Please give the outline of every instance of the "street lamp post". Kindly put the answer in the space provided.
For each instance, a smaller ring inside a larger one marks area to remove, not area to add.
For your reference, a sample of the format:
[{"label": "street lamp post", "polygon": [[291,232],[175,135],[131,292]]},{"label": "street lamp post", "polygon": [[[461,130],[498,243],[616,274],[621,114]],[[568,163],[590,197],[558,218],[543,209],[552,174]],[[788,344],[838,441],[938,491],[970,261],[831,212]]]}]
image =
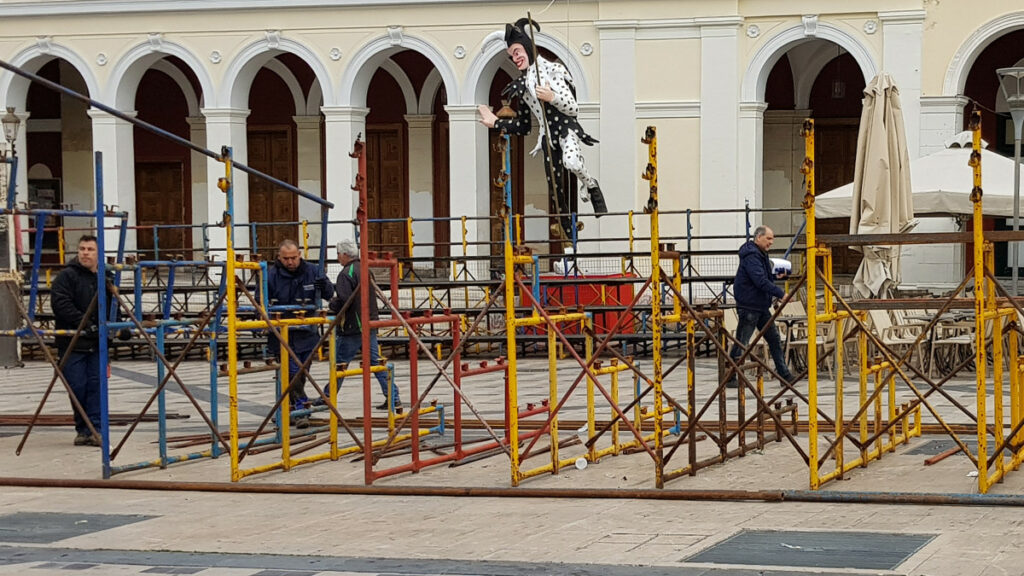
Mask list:
[{"label": "street lamp post", "polygon": [[[13,204],[16,191],[16,158],[15,143],[20,125],[20,119],[15,113],[14,108],[8,106],[6,114],[0,117],[5,140],[8,144],[7,150],[0,153],[0,158],[4,164],[8,166],[7,173],[7,183],[4,206],[5,208]],[[14,243],[13,238],[13,215],[3,219],[0,237],[0,270],[12,270],[14,266],[13,250]]]},{"label": "street lamp post", "polygon": [[[8,330],[18,328],[15,298],[10,295],[20,294],[14,250],[14,215],[2,215],[0,219],[0,291],[0,329]],[[7,167],[6,171],[7,187],[0,187],[0,197],[4,200],[0,204],[4,209],[14,205],[16,189],[17,161],[14,144],[19,129],[20,121],[13,108],[7,108],[7,113],[0,117],[5,140],[8,144],[6,151],[0,151],[0,164]],[[7,367],[20,365],[18,338],[0,336],[0,366]],[[6,284],[10,284],[15,290],[8,290]]]},{"label": "street lamp post", "polygon": [[[1022,129],[1024,129],[1024,84],[1024,67],[998,68],[997,73],[1000,79],[1000,84],[1014,124],[1014,185],[1013,208],[1013,228],[1016,232],[1019,228],[1020,170]],[[1015,239],[1011,244],[1013,296],[1018,296],[1017,282],[1018,278],[1018,243]]]}]

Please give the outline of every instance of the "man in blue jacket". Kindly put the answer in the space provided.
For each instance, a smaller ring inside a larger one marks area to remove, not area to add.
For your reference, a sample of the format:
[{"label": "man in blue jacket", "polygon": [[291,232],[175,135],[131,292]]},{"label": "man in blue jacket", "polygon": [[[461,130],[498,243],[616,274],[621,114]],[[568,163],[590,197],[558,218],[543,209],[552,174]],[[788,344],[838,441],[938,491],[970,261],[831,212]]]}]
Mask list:
[{"label": "man in blue jacket", "polygon": [[[268,298],[270,306],[304,306],[311,309],[319,307],[321,300],[328,300],[334,295],[333,287],[322,270],[301,258],[298,244],[292,240],[285,240],[279,245],[277,261],[268,270]],[[319,328],[314,325],[289,327],[288,343],[301,362],[305,362],[313,352],[319,339]],[[305,391],[305,375],[301,375],[290,389],[292,410],[307,408],[310,403]],[[268,352],[280,360],[280,344],[273,332],[268,332]],[[289,374],[293,379],[301,366],[292,359],[289,363]],[[296,418],[295,423],[299,428],[308,426],[308,418]],[[297,317],[296,311],[282,311],[281,318]]]},{"label": "man in blue jacket", "polygon": [[[740,261],[734,283],[734,295],[737,306],[738,323],[735,336],[736,340],[745,347],[753,334],[768,325],[764,338],[767,342],[778,375],[789,383],[795,379],[786,365],[779,334],[773,323],[768,324],[771,317],[770,307],[774,299],[784,298],[785,294],[773,281],[772,267],[768,253],[774,241],[774,232],[766,226],[760,226],[755,229],[754,239],[745,243],[739,250]],[[742,348],[734,344],[729,354],[735,362],[742,354]],[[737,387],[737,377],[734,373],[725,384],[729,387]]]}]

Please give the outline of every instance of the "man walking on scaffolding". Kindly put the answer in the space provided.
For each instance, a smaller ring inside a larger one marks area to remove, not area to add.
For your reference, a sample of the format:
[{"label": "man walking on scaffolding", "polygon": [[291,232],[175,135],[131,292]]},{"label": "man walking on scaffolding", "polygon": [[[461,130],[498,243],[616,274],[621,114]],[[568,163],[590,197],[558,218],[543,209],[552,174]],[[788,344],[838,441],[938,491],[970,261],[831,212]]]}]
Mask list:
[{"label": "man walking on scaffolding", "polygon": [[[779,334],[773,322],[769,323],[771,316],[770,308],[773,300],[783,298],[786,294],[773,282],[772,265],[768,255],[774,240],[774,232],[768,226],[758,226],[755,230],[753,240],[748,240],[739,250],[740,263],[734,281],[734,297],[736,301],[738,321],[735,336],[738,343],[733,345],[730,351],[730,357],[737,362],[755,330],[762,330],[767,324],[767,329],[764,334],[779,377],[790,384],[795,379],[788,367],[784,357]],[[726,382],[726,386],[732,388],[738,387],[737,375],[734,373]]]},{"label": "man walking on scaffolding", "polygon": [[557,212],[561,215],[561,227],[565,238],[570,238],[570,201],[567,169],[587,188],[580,198],[585,202],[592,201],[595,215],[600,216],[608,211],[603,194],[597,180],[590,175],[584,164],[582,144],[590,146],[599,142],[585,132],[578,120],[578,105],[572,78],[563,64],[548,61],[539,55],[533,40],[533,29],[539,30],[541,26],[527,18],[521,18],[514,24],[507,24],[504,38],[509,56],[521,74],[503,89],[502,96],[510,100],[520,100],[520,106],[515,116],[510,118],[498,118],[487,105],[478,106],[482,123],[489,128],[495,128],[512,135],[528,135],[531,131],[533,117],[539,122],[539,139],[531,155],[543,150],[548,187]]}]

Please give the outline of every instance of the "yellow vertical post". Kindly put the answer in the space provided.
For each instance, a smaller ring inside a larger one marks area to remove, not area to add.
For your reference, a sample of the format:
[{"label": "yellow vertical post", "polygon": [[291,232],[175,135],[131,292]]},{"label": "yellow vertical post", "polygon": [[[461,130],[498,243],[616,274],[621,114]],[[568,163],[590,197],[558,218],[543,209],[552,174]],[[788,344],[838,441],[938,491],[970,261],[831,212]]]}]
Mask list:
[{"label": "yellow vertical post", "polygon": [[[993,385],[993,413],[994,445],[998,448],[1002,443],[1004,435],[1003,375],[1003,365],[1002,326],[1003,316],[998,314],[996,302],[996,288],[994,283],[986,281],[988,291],[986,304],[987,312],[989,316],[988,321],[992,323]],[[985,248],[986,262],[986,268],[994,273],[995,268],[994,250],[991,243],[986,242]],[[1001,479],[1005,471],[1005,450],[1000,450],[995,463],[997,476]],[[976,338],[985,338],[984,333],[978,333]]]},{"label": "yellow vertical post", "polygon": [[232,162],[230,151],[221,158],[225,166],[225,177],[218,180],[217,187],[226,194],[226,203],[227,209],[224,214],[225,233],[226,237],[225,280],[227,319],[227,364],[229,388],[229,421],[231,476],[232,481],[238,481],[242,478],[239,467],[238,389],[237,354],[237,306],[235,252],[233,243],[232,198]]},{"label": "yellow vertical post", "polygon": [[[619,405],[619,372],[616,368],[618,364],[618,359],[614,358],[609,362],[612,368],[611,375],[611,393],[613,405]],[[612,436],[612,445],[615,447],[613,453],[617,455],[621,453],[619,446],[619,419],[615,417],[614,410],[610,416],[614,419],[611,432]],[[639,428],[642,429],[642,423],[640,419],[634,420]]]},{"label": "yellow vertical post", "polygon": [[[1007,355],[1011,358],[1009,370],[1010,402],[1011,419],[1010,424],[1011,430],[1015,429],[1021,418],[1021,414],[1019,401],[1020,395],[1020,357],[1018,356],[1019,344],[1019,335],[1017,330],[1010,330]],[[1013,441],[1019,444],[1021,437],[1021,433],[1019,430]],[[1014,457],[1014,470],[1018,469],[1019,465]]]},{"label": "yellow vertical post", "polygon": [[881,387],[884,386],[883,381],[883,375],[884,369],[880,369],[874,372],[875,388],[875,396],[874,407],[875,411],[874,418],[874,428],[873,432],[876,437],[875,444],[879,459],[882,455],[883,447],[881,437],[878,433],[881,431],[882,409]]},{"label": "yellow vertical post", "polygon": [[[587,379],[587,408],[588,416],[587,420],[588,434],[588,438],[593,437],[596,433],[596,420],[595,385],[594,379],[588,374]],[[591,318],[587,315],[581,320],[582,330],[585,336],[585,353],[584,359],[589,366],[593,355],[593,340],[591,335],[593,327]],[[589,454],[591,461],[596,460],[596,444],[590,447]],[[617,400],[612,401],[617,405]]]},{"label": "yellow vertical post", "polygon": [[280,343],[280,380],[282,384],[281,419],[279,426],[281,431],[282,445],[281,449],[283,469],[288,470],[291,466],[290,442],[291,422],[290,418],[291,404],[291,397],[289,388],[290,380],[289,370],[290,360],[286,346],[289,340],[288,326],[279,326],[281,336]]},{"label": "yellow vertical post", "polygon": [[65,248],[64,229],[63,225],[58,228],[58,242],[59,262],[63,264],[65,261]]},{"label": "yellow vertical post", "polygon": [[977,415],[978,461],[978,482],[979,492],[987,493],[988,488],[987,443],[986,384],[986,370],[987,356],[985,348],[984,327],[985,298],[984,291],[984,235],[983,231],[981,153],[981,114],[977,110],[972,113],[971,124],[973,135],[973,150],[970,161],[973,172],[973,189],[970,197],[973,204],[973,246],[976,352]]},{"label": "yellow vertical post", "polygon": [[[504,260],[505,320],[508,366],[507,380],[508,394],[507,416],[509,423],[509,441],[511,473],[511,482],[513,486],[518,486],[521,479],[519,443],[517,349],[516,345],[515,286],[513,259],[514,255],[511,240],[510,216],[506,213],[502,215],[504,231]],[[462,222],[464,255],[466,250],[466,219],[463,215]]]},{"label": "yellow vertical post", "polygon": [[[555,327],[548,325],[547,330],[547,341],[549,368],[549,409],[553,411],[558,403],[557,348],[556,332]],[[550,418],[551,459],[552,473],[556,475],[559,471],[558,430],[558,415],[555,411]],[[588,404],[588,417],[589,415],[589,402]]]},{"label": "yellow vertical post", "polygon": [[802,133],[805,145],[805,158],[801,168],[805,181],[805,194],[803,204],[805,210],[806,230],[806,266],[808,313],[808,336],[809,342],[807,348],[808,377],[808,424],[810,488],[817,489],[820,485],[818,465],[818,409],[817,386],[817,317],[818,312],[816,271],[817,255],[814,203],[815,190],[814,169],[814,119],[807,119],[804,123]]},{"label": "yellow vertical post", "polygon": [[662,405],[663,401],[662,374],[661,293],[660,254],[657,161],[657,135],[655,126],[647,126],[643,141],[648,147],[648,162],[643,178],[649,181],[650,195],[647,208],[650,213],[650,222],[651,234],[650,245],[652,274],[650,286],[652,293],[652,302],[651,323],[652,327],[654,415],[655,449],[655,462],[656,488],[664,488],[663,468]]},{"label": "yellow vertical post", "polygon": [[[336,330],[330,330],[329,341],[329,356],[328,360],[329,366],[329,390],[328,395],[332,402],[337,406],[339,402],[337,383],[337,365],[336,361],[337,355]],[[338,424],[339,424],[335,410],[330,410],[330,422],[329,427],[331,460],[338,460],[340,456],[338,445]]]},{"label": "yellow vertical post", "polygon": [[[892,424],[896,420],[897,414],[897,404],[895,382],[896,373],[895,368],[888,371],[886,381],[888,396],[888,424]],[[894,424],[889,427],[889,435],[890,443],[888,451],[895,452],[895,443],[897,430]]]},{"label": "yellow vertical post", "polygon": [[[309,256],[309,243],[308,224],[308,220],[303,219],[301,223],[301,227],[303,247],[303,258],[308,260]],[[323,245],[320,249],[324,249]]]},{"label": "yellow vertical post", "polygon": [[867,462],[868,417],[865,405],[868,395],[867,391],[869,370],[870,366],[868,358],[867,336],[863,330],[858,332],[858,349],[860,365],[859,382],[859,403],[861,415],[859,421],[859,438],[861,445],[861,458],[862,466],[866,466]]}]

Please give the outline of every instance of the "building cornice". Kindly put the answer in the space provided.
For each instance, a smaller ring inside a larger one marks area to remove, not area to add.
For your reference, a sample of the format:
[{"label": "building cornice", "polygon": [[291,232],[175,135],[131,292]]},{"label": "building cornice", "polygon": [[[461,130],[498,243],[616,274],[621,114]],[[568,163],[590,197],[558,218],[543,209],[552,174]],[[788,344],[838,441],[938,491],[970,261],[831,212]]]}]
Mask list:
[{"label": "building cornice", "polygon": [[884,23],[893,24],[902,23],[906,24],[913,23],[922,23],[926,18],[927,14],[925,10],[905,10],[903,11],[896,11],[878,12],[878,19]]},{"label": "building cornice", "polygon": [[657,102],[637,102],[635,106],[636,118],[641,119],[697,118],[700,117],[700,101],[659,101]]},{"label": "building cornice", "polygon": [[215,11],[320,8],[349,8],[433,4],[486,4],[487,0],[399,0],[131,0],[69,0],[58,2],[24,1],[0,4],[0,17],[28,17],[128,13],[203,12]]}]

